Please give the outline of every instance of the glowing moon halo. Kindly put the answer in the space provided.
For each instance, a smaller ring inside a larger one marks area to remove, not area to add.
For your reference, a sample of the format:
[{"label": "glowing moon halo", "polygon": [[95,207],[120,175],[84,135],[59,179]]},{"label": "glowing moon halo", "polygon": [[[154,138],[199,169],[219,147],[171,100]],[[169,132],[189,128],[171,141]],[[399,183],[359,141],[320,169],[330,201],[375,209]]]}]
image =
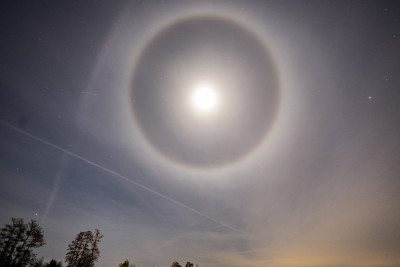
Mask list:
[{"label": "glowing moon halo", "polygon": [[[171,162],[191,168],[212,169],[230,165],[250,155],[265,139],[276,118],[280,102],[280,85],[278,72],[272,55],[263,41],[250,29],[226,16],[203,15],[205,16],[189,16],[175,20],[159,30],[144,44],[134,65],[131,83],[131,97],[134,101],[132,107],[134,121],[144,139],[156,153]],[[217,75],[218,81],[222,87],[216,87],[206,79],[193,87],[193,77],[203,74]],[[193,113],[202,120],[194,120]],[[220,102],[223,95],[224,103]]]},{"label": "glowing moon halo", "polygon": [[199,113],[204,114],[208,114],[216,109],[218,105],[219,99],[218,95],[216,91],[212,85],[203,83],[204,84],[198,84],[194,89],[191,95],[191,101],[190,101],[193,108]]}]

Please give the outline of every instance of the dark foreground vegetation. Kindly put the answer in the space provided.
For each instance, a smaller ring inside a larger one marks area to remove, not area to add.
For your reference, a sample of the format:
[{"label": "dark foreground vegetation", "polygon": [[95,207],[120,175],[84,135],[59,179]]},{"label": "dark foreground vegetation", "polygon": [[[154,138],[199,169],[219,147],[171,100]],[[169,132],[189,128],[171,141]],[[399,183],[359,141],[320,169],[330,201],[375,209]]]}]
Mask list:
[{"label": "dark foreground vegetation", "polygon": [[[36,248],[44,246],[45,242],[42,228],[33,220],[25,224],[21,218],[11,218],[11,224],[6,224],[0,231],[0,267],[21,267],[25,266],[34,267],[63,267],[62,262],[54,259],[45,264],[43,258],[37,259],[37,255],[32,251]],[[98,246],[103,236],[97,228],[93,231],[79,232],[74,239],[68,246],[65,261],[67,267],[94,267],[100,256],[100,252]],[[135,264],[130,264],[128,260],[123,261],[125,262],[119,264],[119,267],[135,267]],[[183,267],[176,261],[171,264],[171,267]],[[187,262],[185,267],[193,267],[193,263]]]}]

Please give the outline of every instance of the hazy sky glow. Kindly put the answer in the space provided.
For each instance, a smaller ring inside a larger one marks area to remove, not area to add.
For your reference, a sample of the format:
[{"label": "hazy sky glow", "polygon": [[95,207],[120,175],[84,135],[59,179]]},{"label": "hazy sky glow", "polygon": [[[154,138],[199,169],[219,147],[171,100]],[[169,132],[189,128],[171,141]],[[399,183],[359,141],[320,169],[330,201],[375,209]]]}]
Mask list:
[{"label": "hazy sky glow", "polygon": [[183,264],[190,260],[202,267],[379,266],[397,266],[400,262],[400,109],[400,6],[395,2],[373,1],[152,1],[81,1],[74,3],[11,2],[0,9],[0,32],[3,40],[0,44],[0,224],[8,223],[12,217],[34,218],[44,228],[47,245],[37,251],[38,255],[63,260],[69,244],[78,232],[99,228],[104,235],[98,267],[116,266],[127,258],[138,266],[168,266],[176,260]]},{"label": "hazy sky glow", "polygon": [[[159,32],[146,44],[133,69],[132,98],[133,113],[138,127],[149,144],[165,157],[182,164],[198,168],[217,167],[233,163],[251,153],[266,136],[276,117],[279,101],[279,84],[276,67],[273,59],[260,39],[244,27],[231,20],[218,16],[196,16],[178,20]],[[217,81],[221,104],[219,111],[206,119],[196,116],[186,110],[186,96],[199,77]]]}]

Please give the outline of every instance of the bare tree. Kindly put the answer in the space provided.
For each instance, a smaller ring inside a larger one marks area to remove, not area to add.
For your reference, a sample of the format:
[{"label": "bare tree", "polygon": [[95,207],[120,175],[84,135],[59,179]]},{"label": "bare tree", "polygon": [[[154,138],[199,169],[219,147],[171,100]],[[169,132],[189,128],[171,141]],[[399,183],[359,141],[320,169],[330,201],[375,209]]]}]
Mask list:
[{"label": "bare tree", "polygon": [[29,264],[34,264],[36,261],[36,255],[32,251],[33,248],[37,248],[43,246],[45,243],[43,236],[43,232],[40,226],[33,220],[26,224],[23,223],[23,219],[16,218],[12,218],[12,224],[8,224],[3,228],[1,229],[0,236],[0,266],[25,266]]},{"label": "bare tree", "polygon": [[67,267],[72,266],[77,266],[78,261],[81,255],[81,252],[84,241],[84,232],[80,232],[76,237],[74,241],[71,242],[68,247],[68,251],[66,255],[66,259]]},{"label": "bare tree", "polygon": [[93,234],[91,231],[81,232],[76,236],[75,240],[71,242],[71,243],[68,247],[68,251],[66,255],[66,259],[67,267],[90,267],[94,266],[94,264],[98,259],[100,255],[100,250],[99,252],[98,244],[103,236],[97,228]]},{"label": "bare tree", "polygon": [[99,256],[100,256],[100,252],[98,246],[98,244],[104,236],[102,235],[98,229],[95,229],[95,234],[94,232],[93,236],[90,253],[90,259],[93,263],[98,260]]}]

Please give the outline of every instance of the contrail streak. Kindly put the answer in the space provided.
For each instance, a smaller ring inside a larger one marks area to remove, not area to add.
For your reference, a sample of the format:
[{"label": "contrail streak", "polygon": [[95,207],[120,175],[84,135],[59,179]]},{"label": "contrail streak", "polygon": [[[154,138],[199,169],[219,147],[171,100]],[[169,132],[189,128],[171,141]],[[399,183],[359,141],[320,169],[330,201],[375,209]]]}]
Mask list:
[{"label": "contrail streak", "polygon": [[79,159],[108,173],[125,181],[137,186],[166,200],[175,204],[176,205],[191,211],[196,214],[208,219],[213,222],[218,224],[221,226],[226,227],[234,231],[240,231],[229,225],[218,220],[214,219],[207,215],[195,209],[190,207],[183,203],[171,198],[156,191],[146,186],[132,180],[127,177],[88,159],[75,153],[49,142],[45,140],[30,133],[20,129],[4,121],[0,120],[1,124],[10,128],[19,133],[29,137],[39,142],[55,149],[63,152],[67,154],[72,157]]},{"label": "contrail streak", "polygon": [[99,93],[95,93],[86,91],[82,91],[79,93],[84,94],[97,96],[98,94]]}]

